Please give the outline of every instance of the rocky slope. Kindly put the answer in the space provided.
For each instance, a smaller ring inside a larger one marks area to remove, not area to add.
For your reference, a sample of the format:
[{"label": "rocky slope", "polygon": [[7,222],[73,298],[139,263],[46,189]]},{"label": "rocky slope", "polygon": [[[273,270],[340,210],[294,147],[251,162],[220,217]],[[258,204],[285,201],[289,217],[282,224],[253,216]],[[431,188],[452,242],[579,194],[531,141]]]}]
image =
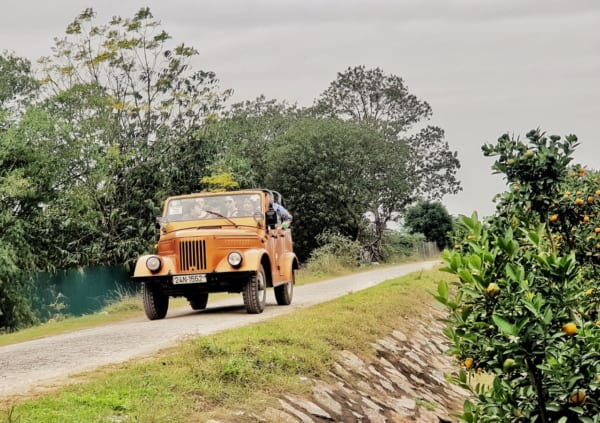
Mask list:
[{"label": "rocky slope", "polygon": [[247,421],[303,423],[322,422],[362,422],[366,423],[401,422],[431,422],[435,423],[457,421],[451,415],[461,410],[464,399],[468,396],[467,392],[445,380],[445,374],[458,370],[452,365],[450,357],[443,353],[446,349],[439,316],[430,314],[427,319],[411,326],[410,332],[397,330],[373,344],[376,359],[365,360],[348,351],[340,351],[333,372],[318,379],[304,379],[312,388],[312,396],[302,397],[283,395],[278,399],[279,406],[269,408],[260,415],[250,415],[235,411],[227,420],[212,420],[211,423],[225,423]]}]

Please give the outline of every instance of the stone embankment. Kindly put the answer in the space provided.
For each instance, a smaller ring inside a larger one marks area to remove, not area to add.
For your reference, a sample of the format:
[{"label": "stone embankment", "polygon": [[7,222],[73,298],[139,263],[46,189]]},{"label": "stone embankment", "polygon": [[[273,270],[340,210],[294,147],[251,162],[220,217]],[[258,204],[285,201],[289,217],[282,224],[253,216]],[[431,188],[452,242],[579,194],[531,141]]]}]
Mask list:
[{"label": "stone embankment", "polygon": [[[373,344],[376,359],[365,360],[348,351],[340,351],[332,373],[321,379],[304,379],[312,388],[312,395],[303,397],[284,395],[279,398],[279,407],[268,408],[262,415],[249,416],[239,412],[231,421],[247,421],[303,423],[324,422],[361,422],[365,423],[404,422],[435,423],[457,421],[451,415],[461,410],[464,399],[468,396],[468,392],[446,381],[445,374],[457,370],[450,357],[444,354],[445,348],[441,322],[431,314],[427,319],[411,325],[409,330],[397,330]],[[223,423],[225,420],[213,420],[212,423]]]}]

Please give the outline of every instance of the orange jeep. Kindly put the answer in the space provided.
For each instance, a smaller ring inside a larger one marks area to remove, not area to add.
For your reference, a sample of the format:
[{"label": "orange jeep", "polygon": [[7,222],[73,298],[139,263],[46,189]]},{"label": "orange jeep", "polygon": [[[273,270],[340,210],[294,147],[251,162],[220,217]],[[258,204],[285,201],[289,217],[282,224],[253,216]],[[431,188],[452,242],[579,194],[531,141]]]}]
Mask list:
[{"label": "orange jeep", "polygon": [[245,307],[248,313],[261,313],[265,307],[267,287],[273,287],[277,305],[291,305],[298,261],[293,251],[291,230],[281,222],[281,218],[273,207],[272,199],[281,204],[281,195],[274,191],[262,189],[229,192],[192,194],[169,197],[165,202],[162,216],[158,218],[160,233],[156,254],[144,255],[138,259],[132,279],[143,284],[144,311],[150,320],[165,318],[168,309],[169,297],[184,296],[194,310],[206,309],[209,294],[217,292],[242,293]]}]

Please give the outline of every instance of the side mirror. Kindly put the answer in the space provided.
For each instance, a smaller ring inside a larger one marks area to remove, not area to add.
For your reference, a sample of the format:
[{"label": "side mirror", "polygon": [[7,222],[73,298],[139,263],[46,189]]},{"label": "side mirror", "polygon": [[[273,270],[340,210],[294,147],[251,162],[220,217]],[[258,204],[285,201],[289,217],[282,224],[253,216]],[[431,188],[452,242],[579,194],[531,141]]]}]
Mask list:
[{"label": "side mirror", "polygon": [[159,225],[161,232],[164,233],[166,232],[167,224],[168,226],[168,221],[167,217],[160,216],[156,218],[156,220]]},{"label": "side mirror", "polygon": [[274,209],[268,209],[266,212],[266,223],[269,228],[273,229],[276,227],[277,223],[277,215]]}]

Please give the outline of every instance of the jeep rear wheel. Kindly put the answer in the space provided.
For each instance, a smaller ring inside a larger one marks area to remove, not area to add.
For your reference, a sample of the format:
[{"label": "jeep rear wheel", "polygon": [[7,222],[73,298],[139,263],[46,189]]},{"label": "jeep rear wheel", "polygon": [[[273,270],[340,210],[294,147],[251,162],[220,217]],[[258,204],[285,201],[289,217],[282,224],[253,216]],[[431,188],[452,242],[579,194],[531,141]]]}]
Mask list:
[{"label": "jeep rear wheel", "polygon": [[195,294],[197,295],[187,297],[191,307],[194,310],[202,310],[206,308],[208,299],[208,293],[205,293],[201,294]]},{"label": "jeep rear wheel", "polygon": [[147,317],[151,320],[163,319],[167,313],[169,302],[169,297],[165,294],[154,283],[146,282],[143,285],[143,294],[144,310]]},{"label": "jeep rear wheel", "polygon": [[243,297],[244,304],[248,313],[253,314],[263,313],[266,301],[266,278],[262,264],[256,274],[249,278],[244,288]]},{"label": "jeep rear wheel", "polygon": [[292,301],[293,296],[293,292],[295,281],[295,269],[292,272],[292,281],[275,287],[274,290],[276,300],[278,305],[290,305]]}]

